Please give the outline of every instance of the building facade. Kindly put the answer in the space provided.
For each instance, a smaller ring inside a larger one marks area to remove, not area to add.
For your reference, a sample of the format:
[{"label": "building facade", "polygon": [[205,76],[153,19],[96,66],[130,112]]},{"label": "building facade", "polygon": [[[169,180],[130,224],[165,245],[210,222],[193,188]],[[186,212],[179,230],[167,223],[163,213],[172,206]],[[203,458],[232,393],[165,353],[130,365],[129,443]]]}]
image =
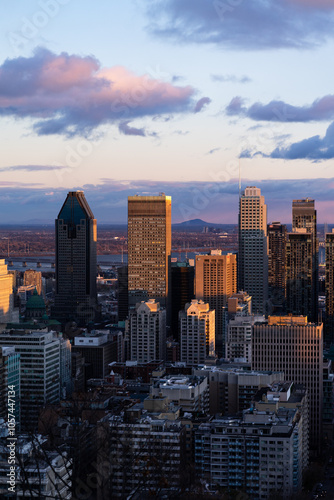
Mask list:
[{"label": "building facade", "polygon": [[207,357],[215,357],[215,311],[210,310],[209,305],[195,299],[185,305],[185,309],[179,313],[180,349],[180,361],[192,365],[204,364]]},{"label": "building facade", "polygon": [[141,302],[136,305],[135,311],[130,312],[129,322],[130,332],[130,344],[131,360],[143,363],[155,360],[165,360],[166,356],[166,311],[160,308],[160,304],[153,299],[151,299],[146,302]]},{"label": "building facade", "polygon": [[258,370],[277,370],[285,372],[285,379],[297,383],[303,384],[307,389],[309,393],[310,419],[310,445],[315,450],[319,450],[321,444],[322,432],[323,377],[323,328],[322,324],[307,323],[307,317],[296,317],[292,316],[280,317],[268,317],[268,323],[254,325],[253,332],[252,355],[252,368]]},{"label": "building facade", "polygon": [[56,284],[55,305],[53,311],[53,315],[62,322],[75,321],[82,326],[95,319],[97,311],[96,288],[97,258],[96,254],[97,232],[96,220],[90,208],[82,191],[69,192],[55,222],[56,242]]},{"label": "building facade", "polygon": [[273,222],[267,226],[268,242],[268,297],[270,302],[270,306],[273,313],[284,313],[285,309],[286,287],[286,252],[287,230],[286,225],[282,224],[279,222]]},{"label": "building facade", "polygon": [[334,341],[334,231],[331,233],[327,233],[325,237],[326,267],[325,281],[326,299],[326,310],[325,333],[325,341],[331,343]]},{"label": "building facade", "polygon": [[12,275],[8,273],[7,266],[4,259],[0,259],[0,324],[4,324],[12,321],[14,309],[13,282]]},{"label": "building facade", "polygon": [[234,294],[237,290],[237,260],[235,254],[222,255],[221,250],[212,250],[209,255],[200,255],[196,256],[195,286],[196,299],[201,300],[209,304],[211,310],[215,310],[216,332],[216,350],[219,357],[224,356],[225,352],[225,340],[223,337],[223,308],[226,306],[228,298]]},{"label": "building facade", "polygon": [[243,290],[249,293],[252,297],[252,305],[254,314],[263,314],[267,308],[268,290],[268,255],[267,232],[267,207],[265,203],[264,198],[261,194],[261,190],[255,187],[247,187],[239,200],[239,242],[238,265],[238,290]]},{"label": "building facade", "polygon": [[168,303],[170,280],[171,231],[171,197],[162,194],[158,196],[129,196],[128,201],[128,276],[129,308],[134,307],[136,303],[152,298],[158,300],[162,307],[167,307]]}]

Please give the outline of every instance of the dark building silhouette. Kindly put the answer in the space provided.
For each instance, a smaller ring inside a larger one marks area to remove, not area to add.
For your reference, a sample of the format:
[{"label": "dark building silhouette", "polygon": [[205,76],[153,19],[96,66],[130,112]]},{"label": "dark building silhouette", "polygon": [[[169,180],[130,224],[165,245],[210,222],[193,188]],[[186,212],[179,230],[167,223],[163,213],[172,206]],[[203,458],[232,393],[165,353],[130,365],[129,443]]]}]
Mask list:
[{"label": "dark building silhouette", "polygon": [[286,225],[282,224],[279,222],[274,222],[267,225],[268,245],[268,294],[272,309],[276,313],[284,313],[285,306],[286,284],[286,250],[287,230]]},{"label": "dark building silhouette", "polygon": [[306,199],[293,201],[292,212],[293,223],[292,228],[293,232],[288,235],[286,260],[287,264],[287,312],[298,315],[307,315],[310,322],[316,322],[318,318],[318,247],[317,230],[316,211],[314,208],[314,200]]},{"label": "dark building silhouette", "polygon": [[128,314],[128,266],[123,266],[118,268],[118,321],[123,321],[127,318]]},{"label": "dark building silhouette", "polygon": [[184,310],[185,305],[190,302],[194,297],[194,283],[195,273],[194,266],[189,264],[188,262],[172,262],[171,267],[171,334],[175,340],[179,341],[179,327],[178,329],[179,322],[178,317],[179,311]]},{"label": "dark building silhouette", "polygon": [[96,290],[96,279],[97,259],[96,255],[97,229],[96,220],[90,208],[82,191],[69,192],[55,222],[56,242],[56,286],[55,305],[53,311],[53,315],[62,322],[75,321],[82,326],[90,321],[94,320],[97,311]]},{"label": "dark building silhouette", "polygon": [[334,232],[326,234],[325,246],[326,254],[326,275],[325,279],[326,295],[326,308],[325,331],[325,341],[333,343],[334,339]]}]

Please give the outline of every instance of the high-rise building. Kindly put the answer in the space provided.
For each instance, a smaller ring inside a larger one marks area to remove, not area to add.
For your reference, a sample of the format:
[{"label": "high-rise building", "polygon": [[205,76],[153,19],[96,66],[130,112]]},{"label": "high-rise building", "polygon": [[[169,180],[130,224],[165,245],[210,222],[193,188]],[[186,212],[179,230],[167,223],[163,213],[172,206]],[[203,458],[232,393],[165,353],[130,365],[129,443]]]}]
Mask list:
[{"label": "high-rise building", "polygon": [[216,331],[215,335],[216,337],[215,341],[217,354],[221,357],[225,355],[225,338],[223,338],[223,308],[226,306],[228,298],[232,296],[237,290],[237,258],[235,254],[222,255],[221,250],[212,250],[209,255],[200,255],[196,256],[195,284],[195,294],[197,299],[209,304],[211,310],[215,310]]},{"label": "high-rise building", "polygon": [[156,360],[165,360],[166,356],[166,311],[160,308],[160,304],[153,299],[146,302],[143,301],[137,304],[135,310],[130,312],[129,324],[130,330],[130,342],[131,360],[141,363]]},{"label": "high-rise building", "polygon": [[53,315],[62,322],[75,321],[80,324],[84,324],[94,319],[97,311],[96,284],[97,258],[96,254],[97,230],[96,220],[90,208],[82,191],[69,192],[55,222],[56,234],[56,286],[55,305]]},{"label": "high-rise building", "polygon": [[14,310],[13,283],[12,275],[8,273],[7,266],[4,259],[0,259],[0,324],[4,324],[12,321]]},{"label": "high-rise building", "polygon": [[289,233],[286,248],[286,274],[287,278],[286,287],[286,308],[288,313],[295,315],[301,315],[308,316],[309,320],[313,321],[316,316],[317,306],[317,302],[315,299],[313,283],[314,276],[313,269],[313,246],[312,235],[307,232],[305,228],[295,229],[294,233]]},{"label": "high-rise building", "polygon": [[123,321],[127,318],[128,314],[128,266],[122,266],[117,269],[118,277],[118,321]]},{"label": "high-rise building", "polygon": [[230,360],[236,360],[238,359],[250,364],[252,360],[252,331],[255,323],[264,322],[265,318],[264,316],[244,315],[235,315],[235,317],[229,321],[227,326],[226,349],[226,358]]},{"label": "high-rise building", "polygon": [[[292,232],[305,232],[310,236],[311,242],[311,259],[309,263],[309,255],[304,257],[304,263],[306,270],[305,274],[309,274],[311,301],[310,310],[308,314],[309,320],[314,322],[318,321],[318,261],[319,245],[317,235],[317,218],[314,200],[306,198],[307,199],[293,200],[292,207]],[[294,314],[305,314],[303,311],[299,311]],[[290,309],[288,312],[292,312]]]},{"label": "high-rise building", "polygon": [[180,361],[192,365],[204,364],[207,357],[215,357],[215,311],[210,309],[208,304],[195,299],[185,305],[184,311],[179,311],[180,333]]},{"label": "high-rise building", "polygon": [[153,298],[159,301],[162,307],[168,307],[171,246],[171,197],[161,193],[159,196],[129,196],[128,201],[128,277],[129,307],[133,308],[137,302]]},{"label": "high-rise building", "polygon": [[286,290],[286,250],[287,230],[286,225],[282,224],[279,222],[273,222],[267,226],[268,242],[268,296],[270,303],[273,312],[284,313]]},{"label": "high-rise building", "polygon": [[325,280],[326,294],[326,309],[325,332],[325,341],[331,343],[333,342],[334,338],[334,230],[332,230],[332,233],[327,233],[325,242],[326,260],[326,276]]},{"label": "high-rise building", "polygon": [[60,343],[59,339],[54,332],[17,330],[19,331],[5,331],[0,334],[0,345],[4,347],[15,346],[15,352],[20,354],[20,371],[21,393],[20,403],[21,407],[21,426],[23,431],[34,429],[37,425],[40,409],[47,404],[54,404],[59,401],[60,379]]},{"label": "high-rise building", "polygon": [[310,442],[313,449],[318,449],[321,443],[322,427],[323,381],[323,328],[322,324],[307,323],[307,317],[299,316],[269,316],[268,323],[255,324],[253,328],[252,353],[252,368],[256,370],[276,370],[284,372],[286,380],[302,384],[309,390],[310,422]]},{"label": "high-rise building", "polygon": [[20,392],[20,354],[15,351],[15,346],[5,347],[0,347],[0,418],[4,419],[7,423],[9,417],[8,406],[10,403],[11,412],[15,417],[16,431],[20,430],[21,419],[20,418],[20,401],[21,397]]},{"label": "high-rise building", "polygon": [[191,301],[194,297],[194,283],[195,275],[194,260],[191,259],[186,262],[173,262],[172,258],[171,269],[171,329],[170,333],[175,340],[179,341],[179,321],[178,316],[180,311],[184,309],[185,305]]},{"label": "high-rise building", "polygon": [[252,297],[252,306],[255,314],[264,314],[267,305],[268,291],[268,265],[267,230],[267,207],[260,189],[255,187],[247,187],[239,200],[239,243],[238,266],[238,290],[243,290],[248,292]]}]

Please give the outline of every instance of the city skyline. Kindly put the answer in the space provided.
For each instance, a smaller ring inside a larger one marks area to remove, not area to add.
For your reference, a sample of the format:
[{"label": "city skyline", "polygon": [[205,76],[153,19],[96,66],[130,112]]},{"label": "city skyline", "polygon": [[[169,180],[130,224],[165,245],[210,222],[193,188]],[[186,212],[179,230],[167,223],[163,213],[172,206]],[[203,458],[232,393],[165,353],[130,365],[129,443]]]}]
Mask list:
[{"label": "city skyline", "polygon": [[209,222],[237,223],[240,166],[243,190],[247,185],[257,185],[265,195],[268,208],[268,221],[291,222],[291,199],[312,198],[316,200],[319,223],[331,222],[333,176],[334,138],[333,134],[334,100],[331,87],[333,70],[329,62],[333,49],[334,5],[329,1],[284,0],[246,3],[227,0],[208,3],[203,0],[162,1],[126,0],[121,3],[101,1],[97,7],[84,0],[41,0],[35,3],[5,2],[6,14],[0,22],[0,112],[3,137],[0,165],[0,209],[8,215],[7,222],[12,223],[40,220],[43,206],[43,222],[52,221],[56,208],[69,190],[84,189],[99,222],[126,223],[126,202],[128,195],[165,193],[173,197],[173,223],[198,218]]}]

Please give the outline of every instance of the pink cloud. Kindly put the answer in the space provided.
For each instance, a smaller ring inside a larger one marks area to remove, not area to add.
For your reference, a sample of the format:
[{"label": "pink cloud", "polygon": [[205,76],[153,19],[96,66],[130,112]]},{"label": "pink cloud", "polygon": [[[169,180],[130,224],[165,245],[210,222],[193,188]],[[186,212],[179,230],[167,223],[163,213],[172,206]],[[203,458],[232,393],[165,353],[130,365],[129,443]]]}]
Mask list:
[{"label": "pink cloud", "polygon": [[109,68],[101,68],[99,62],[93,57],[82,57],[65,53],[58,55],[44,49],[39,49],[32,57],[7,60],[0,66],[0,114],[22,118],[28,117],[36,119],[33,129],[39,134],[63,134],[68,135],[81,134],[86,135],[100,125],[108,123],[120,123],[140,117],[182,112],[189,112],[193,109],[195,89],[190,86],[176,86],[163,80],[146,75],[137,75],[122,66],[116,66]]}]

